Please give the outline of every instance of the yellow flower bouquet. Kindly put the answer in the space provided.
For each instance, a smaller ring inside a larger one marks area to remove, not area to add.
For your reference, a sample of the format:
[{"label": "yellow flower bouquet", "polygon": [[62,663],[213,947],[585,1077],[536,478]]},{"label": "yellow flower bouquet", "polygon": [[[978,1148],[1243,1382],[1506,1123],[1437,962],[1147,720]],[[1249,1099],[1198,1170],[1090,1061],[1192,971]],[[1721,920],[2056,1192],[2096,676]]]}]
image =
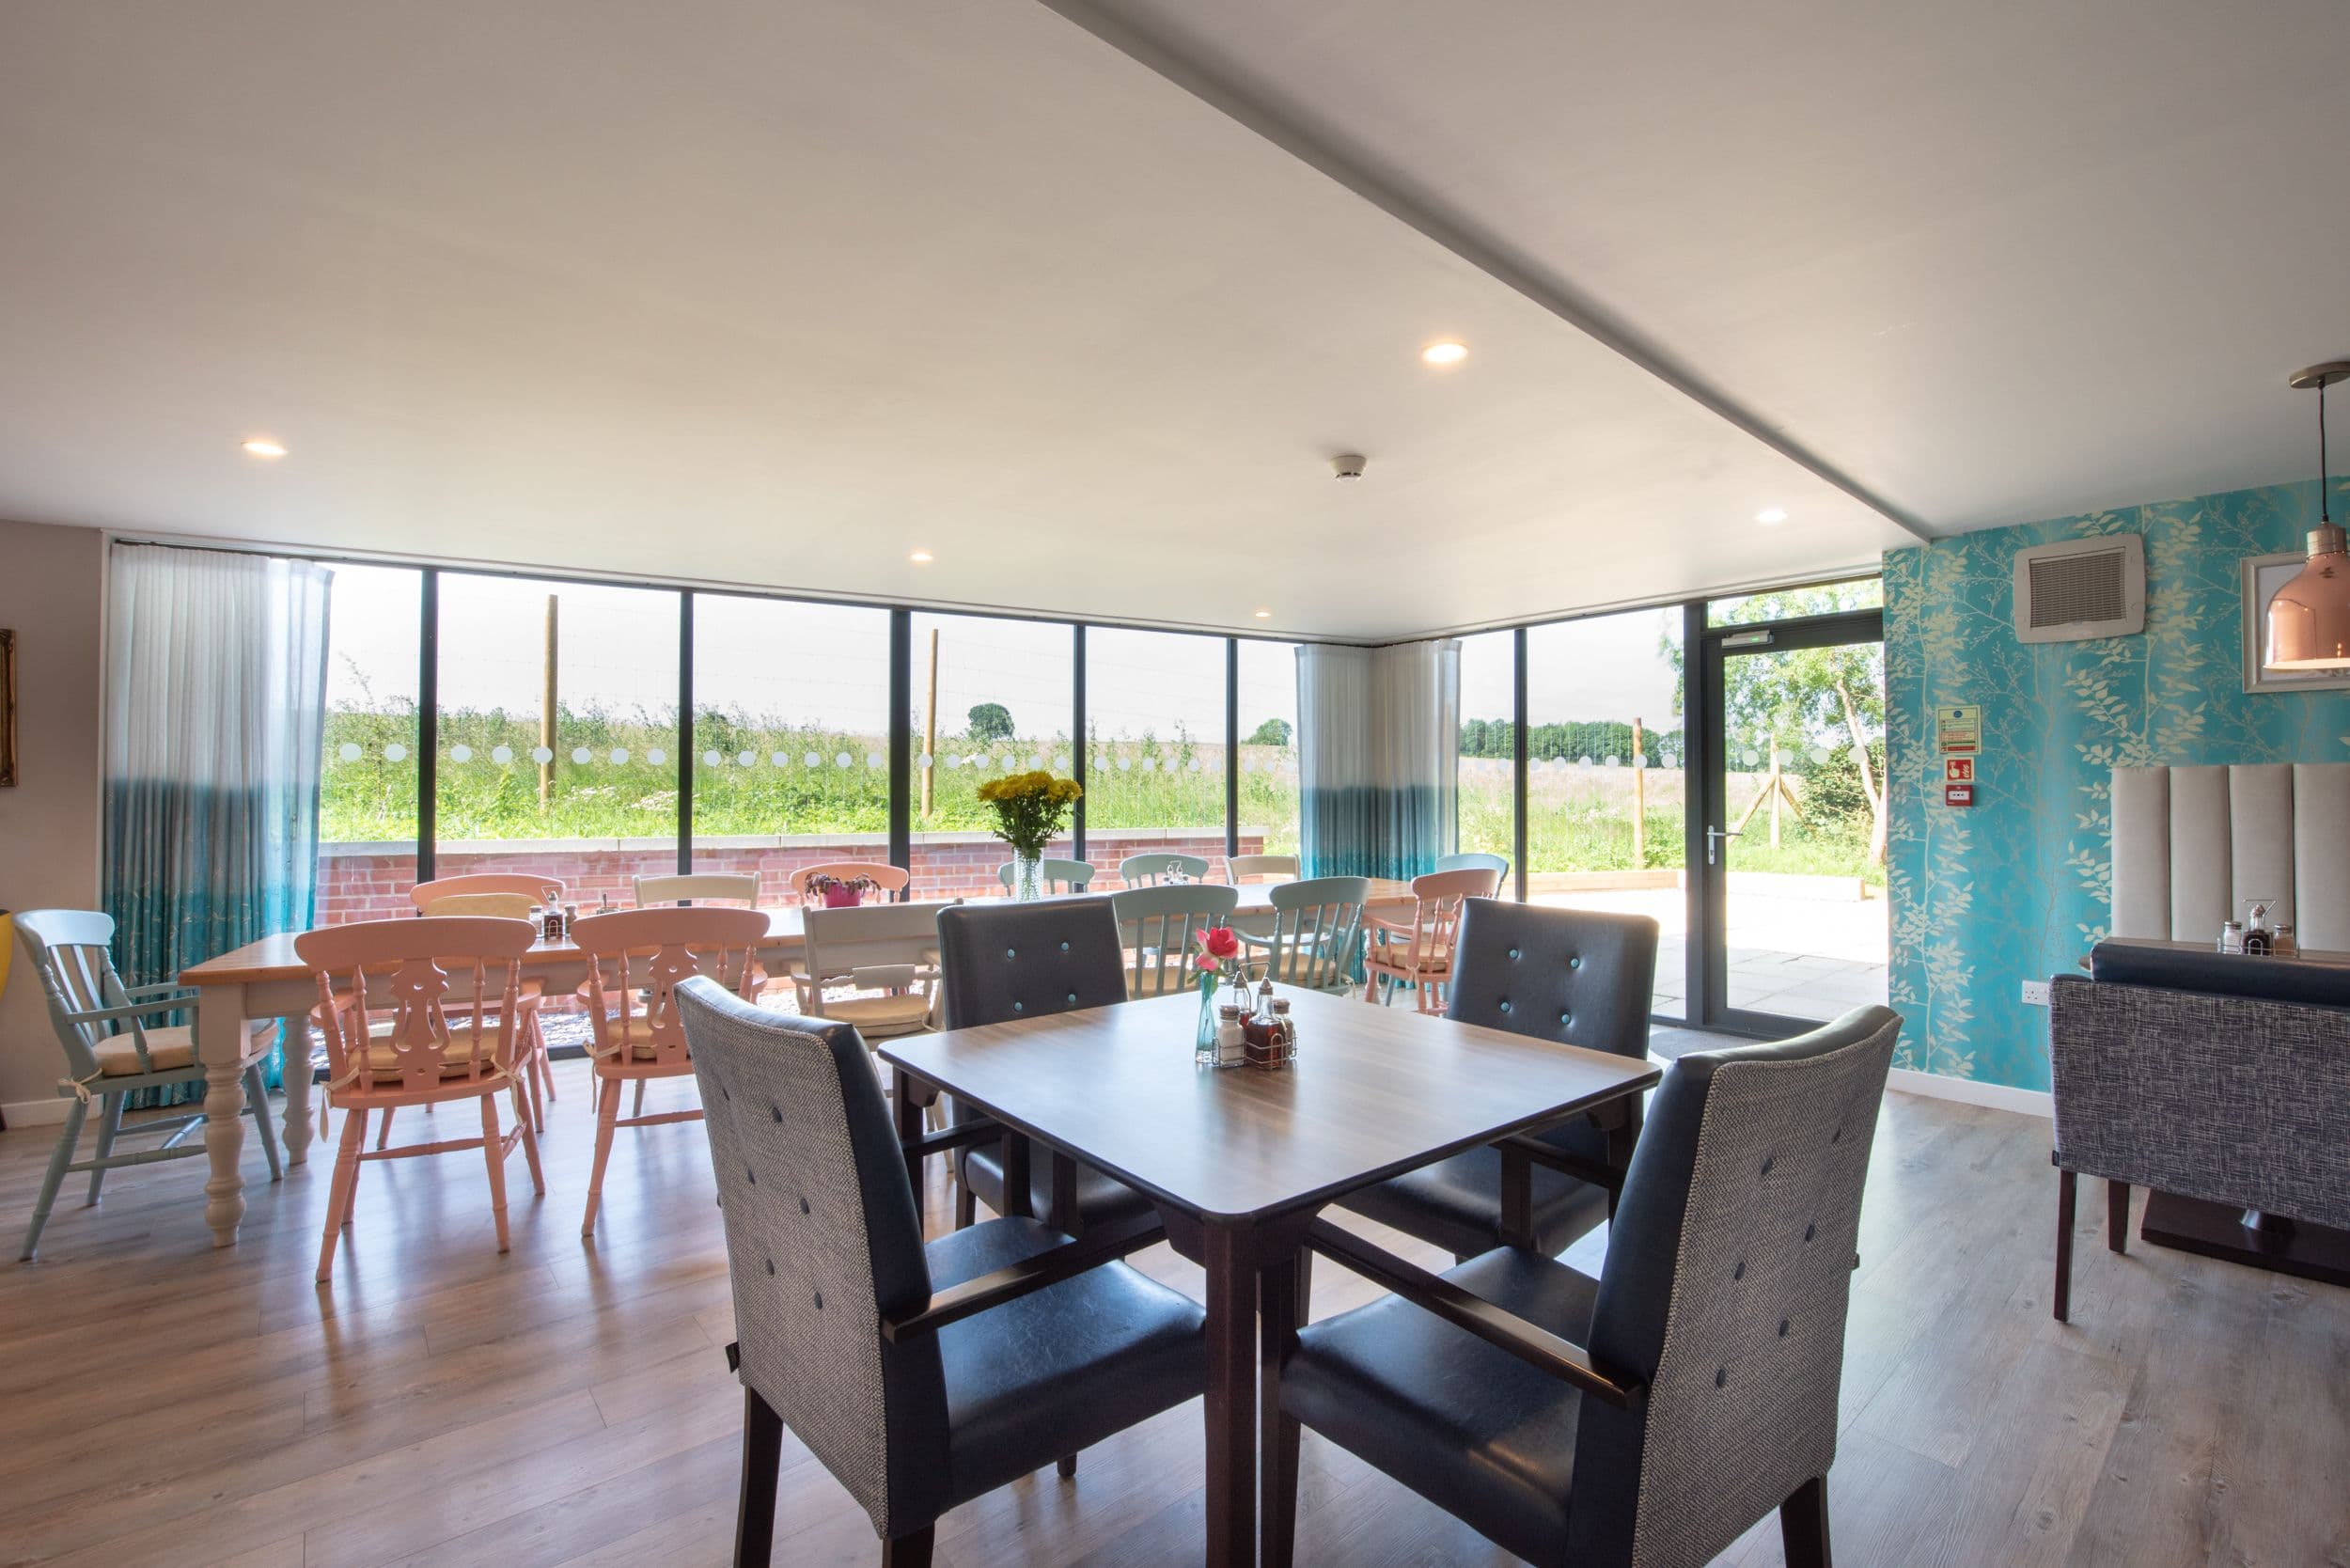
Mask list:
[{"label": "yellow flower bouquet", "polygon": [[1023,898],[1037,897],[1037,865],[1048,841],[1067,825],[1073,808],[1083,790],[1074,779],[1061,778],[1041,770],[1010,774],[981,783],[978,798],[991,809],[995,819],[994,834],[1011,847],[1019,865],[1016,893]]}]

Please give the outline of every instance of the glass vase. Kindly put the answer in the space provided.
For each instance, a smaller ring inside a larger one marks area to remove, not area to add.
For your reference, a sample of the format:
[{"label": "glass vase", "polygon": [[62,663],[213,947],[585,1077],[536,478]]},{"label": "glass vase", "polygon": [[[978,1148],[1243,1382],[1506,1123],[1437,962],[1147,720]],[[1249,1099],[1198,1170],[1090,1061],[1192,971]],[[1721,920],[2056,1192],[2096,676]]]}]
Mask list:
[{"label": "glass vase", "polygon": [[1219,1015],[1215,974],[1212,972],[1198,975],[1196,987],[1200,1000],[1195,1043],[1195,1060],[1198,1065],[1214,1067],[1216,1059]]},{"label": "glass vase", "polygon": [[1041,899],[1043,895],[1043,884],[1041,856],[1016,854],[1013,862],[1012,896],[1015,901],[1027,902]]}]

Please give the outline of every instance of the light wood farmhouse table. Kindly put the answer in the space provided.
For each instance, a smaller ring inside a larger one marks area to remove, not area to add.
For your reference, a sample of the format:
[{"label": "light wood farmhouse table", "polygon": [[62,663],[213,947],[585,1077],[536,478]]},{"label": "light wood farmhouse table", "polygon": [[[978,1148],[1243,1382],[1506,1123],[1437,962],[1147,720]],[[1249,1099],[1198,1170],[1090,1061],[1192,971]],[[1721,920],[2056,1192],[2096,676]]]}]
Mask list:
[{"label": "light wood farmhouse table", "polygon": [[[237,1105],[242,1091],[237,1078],[243,1068],[270,1046],[267,1030],[254,1037],[244,1027],[248,1022],[284,1021],[289,1030],[290,1070],[285,1074],[284,1149],[288,1165],[305,1165],[312,1137],[312,1078],[307,1064],[306,1020],[317,1000],[316,981],[294,952],[294,933],[268,936],[191,967],[179,976],[181,984],[197,990],[197,1040],[212,1105]],[[222,1114],[207,1119],[204,1137],[210,1169],[205,1215],[216,1246],[232,1246],[245,1209],[241,1167],[244,1119]],[[524,962],[525,976],[541,980],[549,996],[562,995],[585,981],[585,963],[576,948],[566,942],[536,946]],[[769,935],[757,949],[759,962],[771,975],[785,972],[804,949],[802,912],[794,906],[770,911]],[[1236,925],[1261,925],[1269,917],[1271,884],[1243,886]],[[1366,908],[1391,909],[1412,903],[1408,882],[1374,880]]]},{"label": "light wood farmhouse table", "polygon": [[[1652,1063],[1294,988],[1277,988],[1292,1000],[1300,1060],[1283,1071],[1198,1069],[1192,1058],[1198,1000],[1187,994],[881,1043],[874,1049],[898,1071],[898,1124],[912,1173],[919,1171],[922,1086],[949,1092],[1010,1128],[1004,1193],[1016,1211],[1028,1203],[1029,1144],[1042,1145],[1054,1163],[1055,1225],[1070,1230],[1080,1160],[1140,1190],[1152,1200],[1175,1251],[1205,1268],[1209,1372],[1206,1398],[1206,1561],[1214,1568],[1256,1561],[1258,1326],[1277,1344],[1299,1309],[1301,1249],[1308,1224],[1333,1198],[1450,1155],[1588,1111],[1610,1114],[1662,1075]],[[1514,1172],[1523,1216],[1530,1171],[1521,1159]]]}]

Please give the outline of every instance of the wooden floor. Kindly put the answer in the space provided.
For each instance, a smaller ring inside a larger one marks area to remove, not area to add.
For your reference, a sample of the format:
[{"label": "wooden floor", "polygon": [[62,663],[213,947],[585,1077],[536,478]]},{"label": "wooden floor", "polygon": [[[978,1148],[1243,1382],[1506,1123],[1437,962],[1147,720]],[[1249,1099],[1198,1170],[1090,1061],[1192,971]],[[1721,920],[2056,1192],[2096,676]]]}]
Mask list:
[{"label": "wooden floor", "polygon": [[[622,1133],[595,1243],[577,1237],[590,1131],[584,1081],[572,1064],[546,1143],[550,1195],[534,1203],[515,1158],[512,1252],[494,1252],[480,1159],[455,1154],[368,1168],[350,1244],[329,1289],[311,1283],[329,1166],[322,1154],[273,1188],[253,1152],[243,1245],[215,1252],[201,1219],[202,1160],[120,1171],[95,1210],[69,1184],[36,1264],[0,1263],[0,1561],[94,1564],[722,1563],[730,1546],[740,1399],[721,1358],[731,1318],[718,1216],[698,1125]],[[2350,1294],[2134,1244],[2126,1259],[2104,1250],[2102,1189],[2084,1193],[2074,1325],[2055,1325],[2046,1309],[2054,1189],[2044,1121],[1896,1094],[1888,1100],[1871,1181],[1843,1388],[1846,1423],[1830,1487],[1836,1545],[1842,1564],[2350,1564]],[[1073,1482],[1043,1472],[953,1513],[939,1529],[943,1563],[1147,1565],[1198,1561],[1201,1430],[1194,1404],[1087,1452]],[[1308,1434],[1299,1561],[1310,1565],[1493,1564],[1512,1561],[1411,1494]],[[788,1438],[776,1560],[799,1567],[879,1560],[870,1528],[838,1487]],[[0,1134],[0,1212],[12,1255],[54,1129]],[[1776,1528],[1762,1528],[1720,1560],[1746,1568],[1780,1562]],[[1342,1309],[1366,1291],[1325,1262],[1317,1272],[1316,1308]],[[1160,1247],[1138,1261],[1160,1278],[1197,1290],[1197,1273]],[[1594,1266],[1597,1237],[1570,1256]]]}]

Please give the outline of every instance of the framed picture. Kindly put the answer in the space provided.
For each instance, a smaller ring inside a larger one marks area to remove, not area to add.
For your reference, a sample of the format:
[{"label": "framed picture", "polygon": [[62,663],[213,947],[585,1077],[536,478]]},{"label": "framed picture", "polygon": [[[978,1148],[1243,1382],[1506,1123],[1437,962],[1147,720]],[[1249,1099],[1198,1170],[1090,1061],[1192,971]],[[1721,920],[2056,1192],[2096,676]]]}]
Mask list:
[{"label": "framed picture", "polygon": [[15,636],[14,630],[0,628],[0,787],[17,786],[17,751]]},{"label": "framed picture", "polygon": [[2295,691],[2350,689],[2350,673],[2280,671],[2264,670],[2266,611],[2273,595],[2298,573],[2308,558],[2303,552],[2249,557],[2242,562],[2244,689],[2248,693],[2278,693]]}]

